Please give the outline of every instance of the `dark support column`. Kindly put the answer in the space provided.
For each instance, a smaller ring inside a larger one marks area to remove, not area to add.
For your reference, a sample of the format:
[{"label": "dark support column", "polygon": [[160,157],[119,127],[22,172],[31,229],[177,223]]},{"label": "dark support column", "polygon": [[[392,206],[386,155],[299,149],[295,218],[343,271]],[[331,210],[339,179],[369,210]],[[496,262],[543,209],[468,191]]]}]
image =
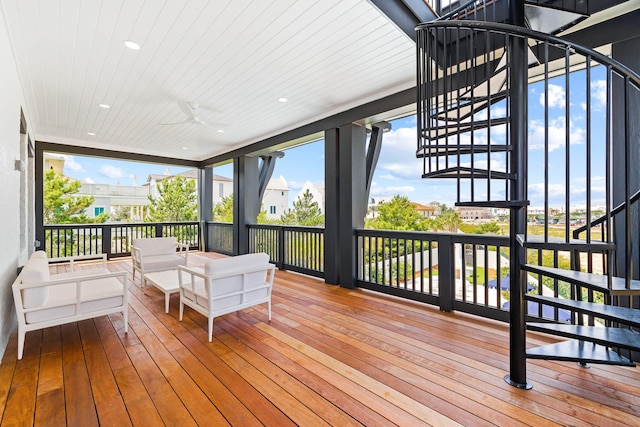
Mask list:
[{"label": "dark support column", "polygon": [[370,194],[372,181],[376,166],[378,161],[383,139],[383,133],[391,129],[391,125],[387,122],[373,123],[370,139],[366,153],[366,200],[368,201]]},{"label": "dark support column", "polygon": [[[614,79],[612,97],[612,136],[613,144],[612,165],[633,165],[625,174],[625,167],[613,167],[613,195],[612,208],[625,202],[625,187],[630,186],[628,190],[631,195],[638,191],[640,184],[640,169],[636,167],[640,162],[640,128],[636,120],[630,124],[626,123],[627,118],[640,118],[640,100],[632,90],[628,106],[630,110],[625,112],[623,102],[625,94],[621,79]],[[615,224],[613,231],[616,244],[616,257],[617,263],[614,267],[614,275],[623,277],[627,276],[627,271],[633,272],[631,279],[640,279],[640,269],[638,253],[640,253],[640,240],[636,237],[640,235],[639,213],[637,209],[631,209],[631,231],[627,234],[627,225],[624,211],[615,217]],[[636,72],[640,72],[640,37],[612,44],[612,57]],[[640,297],[620,297],[619,304],[625,306],[636,308],[640,308]],[[624,141],[627,136],[629,140],[626,155]],[[627,243],[627,236],[633,236]],[[626,266],[627,258],[631,265]],[[635,357],[640,357],[640,354],[634,354]],[[631,256],[627,257],[628,252]]]},{"label": "dark support column", "polygon": [[[511,207],[510,221],[510,374],[504,377],[507,383],[518,388],[529,389],[533,386],[527,381],[526,370],[526,331],[524,321],[526,313],[526,303],[524,299],[524,274],[521,269],[521,265],[526,256],[526,250],[516,241],[516,235],[526,233],[526,209],[524,205]],[[510,37],[507,48],[511,67],[510,71],[511,75],[509,100],[510,110],[510,139],[512,146],[511,158],[512,172],[516,175],[510,190],[510,201],[522,201],[526,200],[527,150],[527,52],[525,40],[517,37]],[[508,20],[511,24],[524,27],[524,0],[511,0]]]},{"label": "dark support column", "polygon": [[256,157],[249,157],[245,156],[234,159],[234,240],[234,253],[235,255],[248,253],[249,249],[248,224],[252,224],[256,222],[260,207],[260,201],[258,197],[259,178],[258,163],[259,159]]},{"label": "dark support column", "polygon": [[198,195],[199,199],[198,204],[199,209],[200,237],[200,250],[209,251],[207,236],[207,222],[212,220],[213,196],[213,167],[198,168]]},{"label": "dark support column", "polygon": [[346,288],[355,288],[356,258],[354,229],[363,227],[367,204],[366,185],[366,170],[365,153],[366,129],[360,126],[349,124],[325,132],[325,282],[339,285]]},{"label": "dark support column", "polygon": [[34,193],[35,199],[34,203],[35,217],[35,237],[36,241],[34,245],[35,250],[43,250],[45,249],[44,214],[44,201],[43,197],[44,187],[44,158],[43,151],[36,143],[35,158],[35,189]]},{"label": "dark support column", "polygon": [[259,172],[259,199],[261,203],[268,183],[272,176],[275,166],[277,158],[281,158],[285,156],[283,152],[275,152],[265,156],[261,156],[262,162]]},{"label": "dark support column", "polygon": [[325,131],[325,230],[324,239],[324,277],[326,283],[337,285],[340,283],[339,271],[339,231],[338,229],[339,219],[339,132],[338,128],[335,128]]}]

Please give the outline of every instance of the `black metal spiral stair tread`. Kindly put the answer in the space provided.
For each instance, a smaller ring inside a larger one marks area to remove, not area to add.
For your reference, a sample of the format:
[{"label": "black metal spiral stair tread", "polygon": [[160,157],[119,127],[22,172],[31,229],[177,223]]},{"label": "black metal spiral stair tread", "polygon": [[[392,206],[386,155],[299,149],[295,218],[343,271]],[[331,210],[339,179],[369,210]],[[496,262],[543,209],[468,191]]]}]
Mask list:
[{"label": "black metal spiral stair tread", "polygon": [[509,118],[505,117],[495,118],[488,120],[476,120],[472,122],[465,122],[454,124],[434,127],[422,130],[422,136],[430,140],[433,140],[477,130],[485,129],[491,126],[497,126],[506,124],[509,122]]},{"label": "black metal spiral stair tread", "polygon": [[477,154],[493,152],[506,152],[511,150],[512,146],[510,145],[482,145],[460,144],[462,145],[454,144],[438,144],[434,145],[423,145],[418,151],[416,156],[419,158],[446,155],[448,156],[459,155]]},{"label": "black metal spiral stair tread", "polygon": [[562,361],[569,361],[598,364],[636,367],[635,363],[613,351],[605,347],[590,342],[586,342],[578,340],[571,340],[529,349],[526,352],[526,357],[532,359],[538,359]]},{"label": "black metal spiral stair tread", "polygon": [[563,238],[552,237],[544,238],[544,236],[534,235],[528,235],[525,240],[525,236],[519,233],[516,237],[518,243],[526,248],[535,249],[564,250],[565,251],[577,250],[583,252],[595,252],[599,253],[615,249],[615,244],[611,243],[596,241],[592,241],[588,242],[584,240],[576,239],[570,239],[567,241]]},{"label": "black metal spiral stair tread", "polygon": [[507,95],[506,91],[501,93],[493,94],[489,97],[479,97],[472,100],[474,101],[466,101],[462,103],[458,103],[451,105],[447,108],[444,109],[433,116],[439,120],[443,121],[456,122],[467,119],[494,104],[505,99]]},{"label": "black metal spiral stair tread", "polygon": [[549,277],[570,283],[576,284],[586,288],[601,292],[607,295],[615,296],[626,295],[636,295],[640,294],[640,280],[630,280],[630,288],[626,288],[626,282],[624,278],[612,277],[612,286],[609,290],[607,276],[603,275],[549,267],[538,266],[525,263],[522,267],[523,270]]},{"label": "black metal spiral stair tread", "polygon": [[442,169],[423,174],[421,178],[437,178],[468,179],[472,178],[477,179],[513,179],[513,175],[499,171],[492,171],[481,169],[466,167],[452,167],[450,168]]},{"label": "black metal spiral stair tread", "polygon": [[501,208],[520,207],[529,205],[529,200],[517,200],[513,201],[505,200],[498,200],[494,201],[490,200],[486,200],[482,201],[478,201],[456,202],[454,206],[463,207],[486,207]]},{"label": "black metal spiral stair tread", "polygon": [[546,333],[557,336],[591,342],[608,347],[617,347],[635,351],[640,350],[640,333],[630,329],[610,327],[549,323],[543,323],[527,322],[527,330]]},{"label": "black metal spiral stair tread", "polygon": [[603,319],[618,323],[640,328],[640,310],[598,303],[586,302],[532,294],[526,294],[525,299],[531,301],[537,302],[541,304],[576,311],[583,314],[590,314]]}]

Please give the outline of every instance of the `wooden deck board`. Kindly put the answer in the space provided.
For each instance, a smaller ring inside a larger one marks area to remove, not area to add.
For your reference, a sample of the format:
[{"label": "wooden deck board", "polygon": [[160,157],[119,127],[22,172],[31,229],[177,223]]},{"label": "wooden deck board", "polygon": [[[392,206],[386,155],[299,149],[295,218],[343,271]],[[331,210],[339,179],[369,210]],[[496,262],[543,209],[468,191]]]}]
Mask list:
[{"label": "wooden deck board", "polygon": [[[502,381],[509,364],[508,325],[460,313],[441,313],[437,308],[363,290],[345,290],[302,275],[278,271],[273,294],[273,319],[269,323],[265,305],[215,318],[212,344],[207,341],[206,317],[186,308],[183,322],[178,321],[178,296],[171,297],[169,314],[164,313],[164,295],[154,288],[131,287],[128,334],[124,334],[123,316],[116,314],[27,334],[23,360],[16,361],[17,336],[11,338],[0,367],[0,425],[93,425],[114,423],[120,425],[339,425],[536,425],[640,425],[640,369],[599,365],[586,370],[568,362],[527,361],[528,377],[535,387],[530,392],[513,388]],[[190,263],[200,265],[217,254],[190,253]],[[131,271],[129,259],[108,262],[109,269]],[[552,342],[552,338],[531,333],[528,346]]]}]

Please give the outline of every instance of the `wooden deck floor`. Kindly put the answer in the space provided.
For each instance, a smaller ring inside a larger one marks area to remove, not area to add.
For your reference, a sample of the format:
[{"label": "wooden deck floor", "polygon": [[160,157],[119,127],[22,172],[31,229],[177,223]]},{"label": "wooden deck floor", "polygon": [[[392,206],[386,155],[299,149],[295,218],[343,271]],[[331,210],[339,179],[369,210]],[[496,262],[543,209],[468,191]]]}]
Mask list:
[{"label": "wooden deck floor", "polygon": [[[178,297],[173,295],[169,314],[164,313],[163,295],[153,287],[145,293],[132,286],[129,334],[125,335],[120,314],[27,333],[24,359],[16,361],[16,336],[12,338],[0,366],[0,410],[2,426],[54,425],[169,425],[304,426],[461,425],[476,426],[559,425],[640,426],[640,368],[603,367],[581,368],[571,363],[528,361],[528,377],[535,387],[528,392],[508,386],[502,378],[508,371],[508,325],[458,313],[440,313],[436,308],[360,290],[349,291],[292,273],[278,272],[273,294],[273,319],[269,324],[264,306],[216,318],[213,343],[207,343],[206,318],[187,308],[183,322],[178,322]],[[130,260],[109,262],[109,269],[130,269]],[[189,256],[195,266],[213,255],[196,253]]]}]

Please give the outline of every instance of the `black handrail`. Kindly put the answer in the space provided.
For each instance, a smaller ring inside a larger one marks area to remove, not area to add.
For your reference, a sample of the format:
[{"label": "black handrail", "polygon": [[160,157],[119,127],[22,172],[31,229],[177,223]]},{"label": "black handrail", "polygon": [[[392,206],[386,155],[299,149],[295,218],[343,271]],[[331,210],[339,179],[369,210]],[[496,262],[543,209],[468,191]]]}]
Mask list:
[{"label": "black handrail", "polygon": [[562,45],[570,49],[572,53],[577,53],[591,57],[599,63],[610,67],[618,74],[622,77],[630,78],[628,79],[640,90],[640,75],[620,62],[612,58],[568,40],[526,28],[507,24],[481,21],[450,21],[446,22],[432,21],[433,22],[423,23],[416,26],[416,31],[425,30],[432,28],[475,29],[480,29],[492,31],[498,31],[506,34],[535,39],[552,43],[558,45]]}]

